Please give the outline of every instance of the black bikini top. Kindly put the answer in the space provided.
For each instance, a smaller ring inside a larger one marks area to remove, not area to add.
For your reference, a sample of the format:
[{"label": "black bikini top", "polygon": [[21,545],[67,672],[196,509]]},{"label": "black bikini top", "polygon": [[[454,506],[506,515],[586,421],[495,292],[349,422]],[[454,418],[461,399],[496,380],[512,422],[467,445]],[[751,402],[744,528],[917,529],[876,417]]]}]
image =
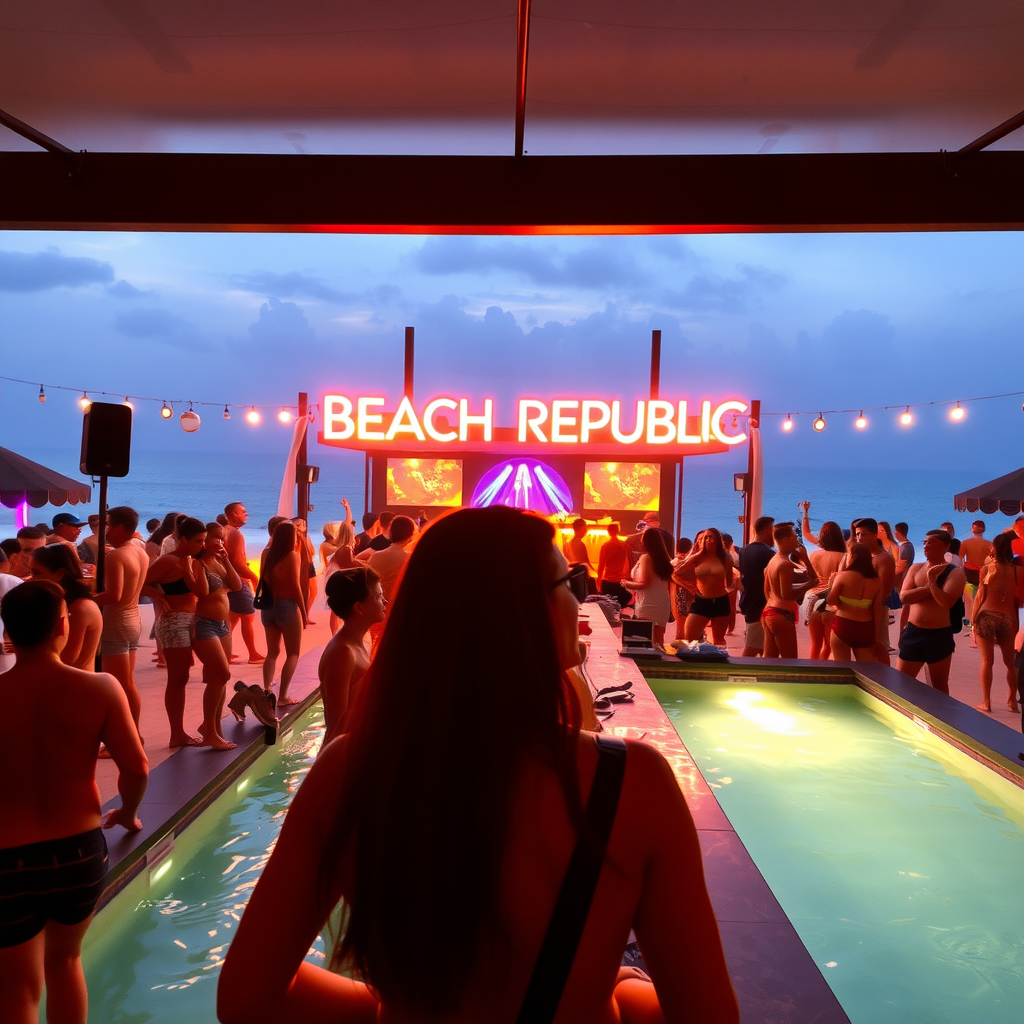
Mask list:
[{"label": "black bikini top", "polygon": [[166,582],[159,585],[166,596],[176,596],[189,594],[190,590],[184,578],[178,580]]}]

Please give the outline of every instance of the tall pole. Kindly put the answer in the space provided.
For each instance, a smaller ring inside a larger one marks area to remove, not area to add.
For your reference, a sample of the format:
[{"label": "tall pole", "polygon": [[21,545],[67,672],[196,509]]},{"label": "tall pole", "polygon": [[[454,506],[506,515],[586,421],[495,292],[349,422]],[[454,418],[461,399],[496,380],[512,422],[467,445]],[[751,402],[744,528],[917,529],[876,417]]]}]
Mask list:
[{"label": "tall pole", "polygon": [[415,333],[414,327],[408,325],[405,330],[404,388],[403,393],[405,397],[412,401],[413,397]]},{"label": "tall pole", "polygon": [[528,50],[531,0],[518,0],[517,9],[516,95],[515,120],[515,157],[524,156],[525,116],[527,88]]},{"label": "tall pole", "polygon": [[661,330],[652,330],[651,349],[650,394],[651,400],[659,398],[661,358]]},{"label": "tall pole", "polygon": [[[297,502],[298,506],[297,515],[308,524],[309,494],[310,487],[307,466],[307,439],[306,432],[304,432],[296,455],[296,474],[298,487]],[[308,418],[308,393],[300,392],[298,396],[298,417],[303,418]]]}]

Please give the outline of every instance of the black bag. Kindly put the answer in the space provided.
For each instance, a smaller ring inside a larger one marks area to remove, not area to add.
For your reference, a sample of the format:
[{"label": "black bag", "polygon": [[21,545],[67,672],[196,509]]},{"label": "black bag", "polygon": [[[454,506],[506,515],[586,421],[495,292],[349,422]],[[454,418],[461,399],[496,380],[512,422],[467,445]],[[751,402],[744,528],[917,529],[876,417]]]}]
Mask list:
[{"label": "black bag", "polygon": [[[965,605],[962,593],[957,600],[949,609],[950,625],[953,633],[957,634],[961,632],[963,627],[965,614]],[[935,581],[940,590],[954,567],[951,565],[940,574]]]},{"label": "black bag", "polygon": [[266,609],[271,609],[274,604],[274,600],[269,583],[265,577],[261,577],[257,586],[254,596],[254,607],[261,610]]}]

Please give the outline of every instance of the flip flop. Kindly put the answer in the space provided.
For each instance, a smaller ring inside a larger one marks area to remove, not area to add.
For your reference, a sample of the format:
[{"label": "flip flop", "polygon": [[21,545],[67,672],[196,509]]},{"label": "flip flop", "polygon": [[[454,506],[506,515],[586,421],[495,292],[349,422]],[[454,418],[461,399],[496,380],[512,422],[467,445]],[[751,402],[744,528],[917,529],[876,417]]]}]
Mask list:
[{"label": "flip flop", "polygon": [[632,703],[634,700],[634,696],[631,692],[619,690],[598,696],[594,701],[594,708],[606,708],[613,704]]},{"label": "flip flop", "polygon": [[599,696],[614,692],[623,691],[627,691],[631,689],[633,684],[631,680],[621,684],[604,687],[597,691],[597,695]]}]

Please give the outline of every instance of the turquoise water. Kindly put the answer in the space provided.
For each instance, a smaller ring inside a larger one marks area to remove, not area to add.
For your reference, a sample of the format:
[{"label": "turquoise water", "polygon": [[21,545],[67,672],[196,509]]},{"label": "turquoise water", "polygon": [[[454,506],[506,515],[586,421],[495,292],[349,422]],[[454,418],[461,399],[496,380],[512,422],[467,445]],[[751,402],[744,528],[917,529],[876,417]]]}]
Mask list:
[{"label": "turquoise water", "polygon": [[[172,1024],[216,1021],[215,998],[220,966],[251,892],[272,850],[289,803],[319,750],[323,733],[322,713],[318,707],[301,718],[289,736],[263,754],[250,773],[236,782],[176,842],[173,850],[159,865],[147,870],[97,916],[87,935],[83,958],[89,992],[89,1019],[96,1024]],[[306,959],[323,964],[324,942],[318,938]]]},{"label": "turquoise water", "polygon": [[661,703],[742,840],[854,1024],[1020,1024],[1024,1005],[1024,902],[1024,792],[854,686],[800,684],[720,685],[674,680],[650,680]]}]

